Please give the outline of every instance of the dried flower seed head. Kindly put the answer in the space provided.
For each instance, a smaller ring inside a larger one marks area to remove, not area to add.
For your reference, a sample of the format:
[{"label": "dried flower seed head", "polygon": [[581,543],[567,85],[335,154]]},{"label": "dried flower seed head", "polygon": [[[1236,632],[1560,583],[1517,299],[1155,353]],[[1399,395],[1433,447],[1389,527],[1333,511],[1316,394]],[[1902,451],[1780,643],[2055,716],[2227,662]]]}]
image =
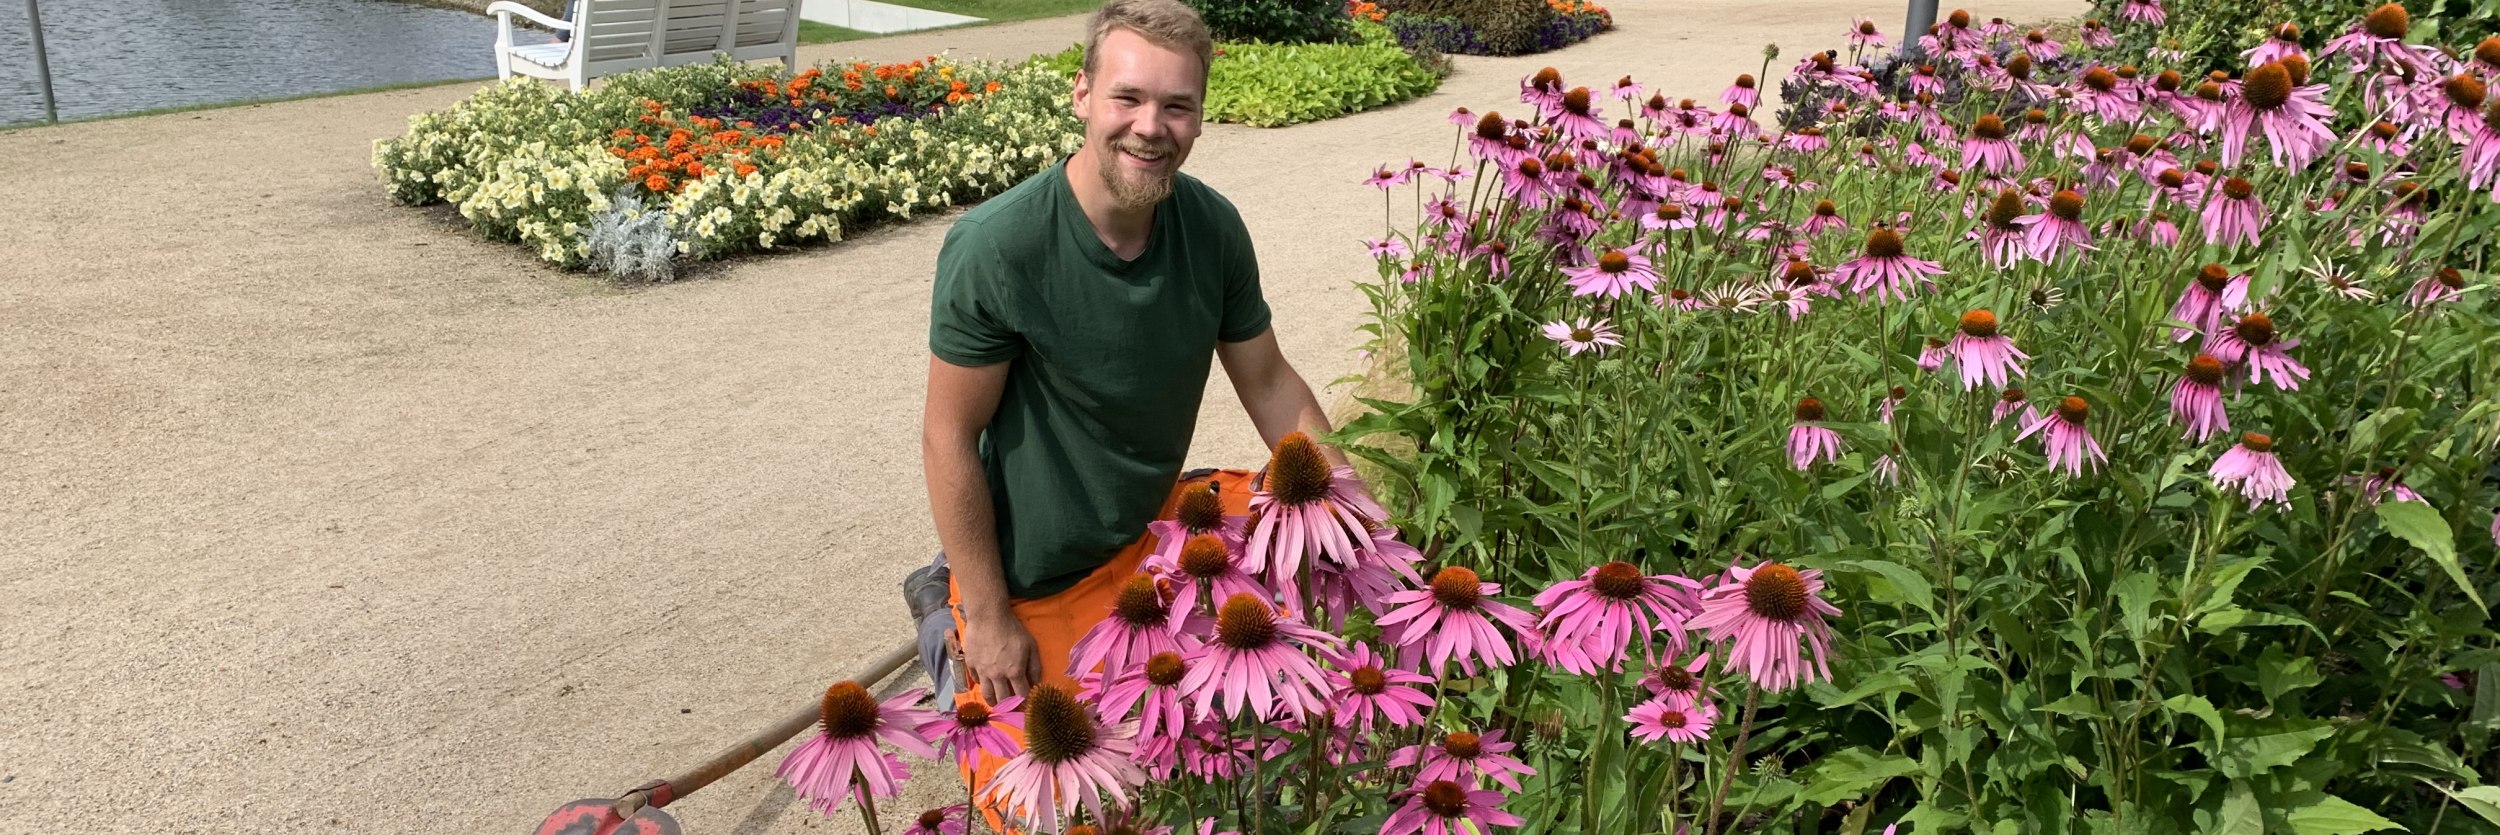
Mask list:
[{"label": "dried flower seed head", "polygon": [[1163,687],[1175,687],[1185,678],[1189,666],[1183,656],[1176,652],[1166,651],[1157,653],[1149,658],[1145,666],[1145,676],[1152,685]]},{"label": "dried flower seed head", "polygon": [[1616,600],[1629,601],[1638,599],[1647,588],[1648,582],[1637,566],[1621,561],[1612,561],[1600,566],[1591,578],[1590,587],[1600,596]]},{"label": "dried flower seed head", "polygon": [[2154,85],[2156,90],[2166,93],[2175,93],[2184,83],[2183,77],[2175,70],[2166,69],[2155,76]]},{"label": "dried flower seed head", "polygon": [[1563,96],[1562,103],[1563,109],[1570,113],[1583,116],[1589,115],[1590,109],[1590,91],[1584,87],[1574,87]]},{"label": "dried flower seed head", "polygon": [[1826,418],[1826,409],[1819,399],[1811,397],[1800,398],[1794,409],[1795,420],[1802,422],[1820,422]]},{"label": "dried flower seed head", "polygon": [[1236,593],[1229,598],[1219,610],[1217,642],[1236,649],[1253,650],[1268,646],[1277,638],[1273,612],[1266,603],[1249,593]]},{"label": "dried flower seed head", "polygon": [[1459,566],[1445,566],[1435,573],[1430,584],[1435,600],[1443,606],[1454,609],[1473,609],[1478,607],[1482,596],[1481,582],[1477,574],[1470,569]]},{"label": "dried flower seed head", "polygon": [[2021,193],[2011,187],[2000,190],[1990,204],[1986,217],[1987,222],[1993,227],[2000,230],[2008,230],[2017,228],[2015,221],[2024,215],[2024,205]]},{"label": "dried flower seed head", "polygon": [[2453,290],[2462,290],[2465,286],[2465,281],[2460,271],[2453,267],[2442,267],[2435,275],[2435,279],[2446,288]]},{"label": "dried flower seed head", "polygon": [[2184,376],[2196,383],[2207,386],[2218,386],[2223,378],[2224,368],[2219,359],[2209,354],[2199,353],[2188,362]]},{"label": "dried flower seed head", "polygon": [[1966,29],[1971,25],[1971,14],[1965,10],[1957,9],[1950,13],[1947,19],[1947,24],[1953,28]]},{"label": "dried flower seed head", "polygon": [[820,723],[826,736],[836,739],[846,739],[866,736],[874,733],[879,723],[879,703],[861,685],[853,681],[841,681],[829,687],[822,698],[820,709]]},{"label": "dried flower seed head", "polygon": [[2235,335],[2242,341],[2251,346],[2262,347],[2272,343],[2277,334],[2269,316],[2260,312],[2252,312],[2241,318],[2233,327]]},{"label": "dried flower seed head", "polygon": [[2263,453],[2272,451],[2273,442],[2270,436],[2255,432],[2247,432],[2243,434],[2241,443],[2252,451]]},{"label": "dried flower seed head", "polygon": [[1063,685],[1044,683],[1035,685],[1023,702],[1027,752],[1040,762],[1054,765],[1076,760],[1092,752],[1097,744],[1097,729],[1095,720]]},{"label": "dried flower seed head", "polygon": [[2485,104],[2488,92],[2487,84],[2470,74],[2461,73],[2443,80],[2440,84],[2441,90],[2452,104],[2459,108],[2479,111]]},{"label": "dried flower seed head", "polygon": [[2020,81],[2030,81],[2034,68],[2033,60],[2026,54],[2017,53],[2004,62],[2003,67],[2010,77]]},{"label": "dried flower seed head", "polygon": [[1272,496],[1285,505],[1297,507],[1327,498],[1332,482],[1331,467],[1307,434],[1296,431],[1279,440],[1269,466],[1265,483]]},{"label": "dried flower seed head", "polygon": [[2199,268],[2195,278],[2198,284],[2209,293],[2219,294],[2224,290],[2230,279],[2231,275],[2228,269],[2218,264],[2208,263]]},{"label": "dried flower seed head", "polygon": [[2056,408],[2058,416],[2070,423],[2081,425],[2089,415],[2090,409],[2088,404],[2083,398],[2076,396],[2067,396],[2062,398]]},{"label": "dried flower seed head", "polygon": [[2026,401],[2027,393],[2022,387],[2010,387],[2000,392],[2000,401],[2009,404],[2020,404]]},{"label": "dried flower seed head", "polygon": [[2071,221],[2080,221],[2084,207],[2083,197],[2078,193],[2069,189],[2061,189],[2052,196],[2048,204],[2050,214],[2062,220]]},{"label": "dried flower seed head", "polygon": [[2409,14],[2403,6],[2397,3],[2389,2],[2378,7],[2367,15],[2363,21],[2363,28],[2371,35],[2378,38],[2400,40],[2408,34],[2410,27]]},{"label": "dried flower seed head", "polygon": [[1870,231],[1864,245],[1863,255],[1873,258],[1891,258],[1901,256],[1904,251],[1903,243],[1898,233],[1888,227],[1878,226]]},{"label": "dried flower seed head", "polygon": [[1124,622],[1134,626],[1162,625],[1168,620],[1169,610],[1153,577],[1139,573],[1121,587],[1114,600],[1113,614]]},{"label": "dried flower seed head", "polygon": [[2219,103],[2224,101],[2223,87],[2218,83],[2208,81],[2199,83],[2194,92],[2197,98],[2206,102]]},{"label": "dried flower seed head", "polygon": [[2089,69],[2083,74],[2082,80],[2085,85],[2098,92],[2105,93],[2113,92],[2117,88],[2118,80],[2115,74],[2104,68],[2095,66]]},{"label": "dried flower seed head", "polygon": [[1976,339],[1992,338],[1998,334],[1999,326],[1998,319],[1991,311],[1983,309],[1974,309],[1963,314],[1958,321],[1958,328],[1964,334]]},{"label": "dried flower seed head", "polygon": [[1446,819],[1462,818],[1470,809],[1467,790],[1456,783],[1446,780],[1435,780],[1421,790],[1420,797],[1425,808],[1435,816]]},{"label": "dried flower seed head", "polygon": [[1795,569],[1776,563],[1766,563],[1755,568],[1745,584],[1746,597],[1749,609],[1755,614],[1774,621],[1785,622],[1796,620],[1807,611],[1809,598],[1803,578]]},{"label": "dried flower seed head", "polygon": [[1482,754],[1481,740],[1478,735],[1470,732],[1460,731],[1446,734],[1443,741],[1442,746],[1445,752],[1456,758],[1473,760]]}]

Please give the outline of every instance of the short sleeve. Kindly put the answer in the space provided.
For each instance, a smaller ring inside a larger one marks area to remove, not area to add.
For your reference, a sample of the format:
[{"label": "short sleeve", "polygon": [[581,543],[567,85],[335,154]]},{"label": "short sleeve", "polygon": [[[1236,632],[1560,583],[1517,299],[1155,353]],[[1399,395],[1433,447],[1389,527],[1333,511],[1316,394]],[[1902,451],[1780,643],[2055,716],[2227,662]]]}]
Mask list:
[{"label": "short sleeve", "polygon": [[1250,340],[1267,331],[1271,323],[1271,311],[1263,295],[1255,250],[1245,225],[1240,222],[1236,213],[1233,218],[1234,242],[1227,260],[1222,315],[1217,337],[1221,342],[1234,343]]},{"label": "short sleeve", "polygon": [[959,222],[949,229],[938,257],[932,296],[929,343],[932,354],[952,365],[978,367],[1013,360],[1022,353],[1023,340],[1001,313],[1010,309],[1003,294],[1007,276],[995,249],[982,240],[978,223]]}]

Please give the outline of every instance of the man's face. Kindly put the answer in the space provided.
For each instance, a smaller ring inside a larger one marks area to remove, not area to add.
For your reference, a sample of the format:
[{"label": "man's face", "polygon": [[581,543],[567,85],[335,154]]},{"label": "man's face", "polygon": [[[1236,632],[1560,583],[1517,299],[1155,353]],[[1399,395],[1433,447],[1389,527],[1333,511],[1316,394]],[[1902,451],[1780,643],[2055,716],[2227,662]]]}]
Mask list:
[{"label": "man's face", "polygon": [[1193,54],[1160,46],[1129,30],[1115,28],[1102,38],[1093,74],[1080,73],[1074,95],[1074,112],[1085,124],[1085,140],[1096,156],[1103,181],[1122,209],[1141,210],[1154,206],[1170,193],[1174,177],[1202,129],[1201,101],[1206,81]]}]

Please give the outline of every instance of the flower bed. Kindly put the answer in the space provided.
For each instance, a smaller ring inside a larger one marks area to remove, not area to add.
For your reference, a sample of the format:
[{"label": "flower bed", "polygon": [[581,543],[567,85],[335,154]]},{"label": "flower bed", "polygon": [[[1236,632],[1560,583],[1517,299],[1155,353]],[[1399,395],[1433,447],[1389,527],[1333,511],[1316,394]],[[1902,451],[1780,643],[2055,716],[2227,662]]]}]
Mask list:
[{"label": "flower bed", "polygon": [[[376,142],[375,162],[394,198],[407,205],[451,203],[481,235],[532,245],[543,260],[569,267],[616,260],[594,250],[593,228],[638,228],[684,258],[700,259],[842,238],[846,231],[996,194],[1080,145],[1082,130],[1066,106],[1066,81],[1046,69],[928,59],[894,65],[827,65],[778,82],[772,69],[723,63],[631,73],[579,95],[521,79],[489,88],[444,111],[414,116],[408,134]],[[661,223],[629,223],[644,212],[665,215]]]},{"label": "flower bed", "polygon": [[[1275,127],[1321,120],[1409,100],[1433,92],[1449,71],[1446,60],[1401,49],[1383,26],[1358,20],[1351,23],[1356,42],[1343,44],[1317,43],[1292,44],[1220,43],[1210,69],[1204,117],[1208,121]],[[1082,64],[1081,43],[1041,61],[1070,78]]]},{"label": "flower bed", "polygon": [[1349,14],[1382,23],[1390,30],[1397,42],[1413,50],[1442,54],[1496,55],[1542,53],[1572,45],[1612,28],[1611,13],[1601,6],[1576,0],[1547,0],[1553,11],[1522,49],[1504,49],[1491,42],[1479,29],[1457,16],[1382,11],[1379,7],[1365,0],[1357,0],[1349,5]]}]

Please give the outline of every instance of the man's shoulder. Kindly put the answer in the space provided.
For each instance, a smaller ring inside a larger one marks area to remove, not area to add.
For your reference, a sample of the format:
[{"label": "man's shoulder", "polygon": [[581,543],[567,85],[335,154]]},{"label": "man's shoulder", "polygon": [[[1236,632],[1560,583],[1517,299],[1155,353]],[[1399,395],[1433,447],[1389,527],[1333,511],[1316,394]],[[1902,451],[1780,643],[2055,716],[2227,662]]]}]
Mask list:
[{"label": "man's shoulder", "polygon": [[1176,173],[1173,197],[1185,220],[1190,223],[1214,225],[1228,234],[1241,235],[1246,234],[1246,227],[1237,208],[1231,201],[1211,186],[1199,179],[1186,173]]}]

